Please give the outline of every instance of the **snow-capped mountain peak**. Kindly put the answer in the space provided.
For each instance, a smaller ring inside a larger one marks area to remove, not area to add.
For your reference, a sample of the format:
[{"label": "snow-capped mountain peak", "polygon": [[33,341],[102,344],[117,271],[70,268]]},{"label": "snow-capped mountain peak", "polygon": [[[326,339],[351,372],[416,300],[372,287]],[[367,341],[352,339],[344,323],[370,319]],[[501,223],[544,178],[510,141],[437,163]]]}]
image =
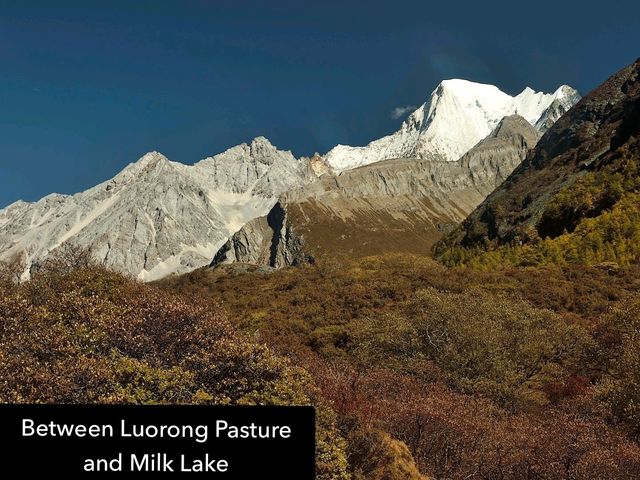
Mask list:
[{"label": "snow-capped mountain peak", "polygon": [[[478,142],[487,136],[505,116],[518,114],[541,130],[548,128],[537,124],[543,117],[547,123],[555,120],[579,99],[577,92],[564,84],[552,94],[537,92],[528,87],[515,97],[506,94],[495,86],[461,79],[449,79],[441,82],[432,92],[430,99],[408,116],[396,133],[374,141],[365,147],[354,147],[339,145],[326,154],[326,161],[337,172],[391,158],[413,157],[446,161],[454,161],[458,159]],[[546,113],[552,106],[557,110],[552,116]]]},{"label": "snow-capped mountain peak", "polygon": [[428,103],[424,103],[419,107],[406,118],[402,123],[401,130],[406,132],[416,130],[420,130],[426,118],[425,111],[428,107]]},{"label": "snow-capped mountain peak", "polygon": [[167,167],[177,166],[182,165],[176,162],[172,162],[160,152],[152,151],[145,154],[138,160],[129,164],[120,171],[113,179],[122,181],[126,179],[134,179],[141,175],[148,174],[155,171],[159,171]]}]

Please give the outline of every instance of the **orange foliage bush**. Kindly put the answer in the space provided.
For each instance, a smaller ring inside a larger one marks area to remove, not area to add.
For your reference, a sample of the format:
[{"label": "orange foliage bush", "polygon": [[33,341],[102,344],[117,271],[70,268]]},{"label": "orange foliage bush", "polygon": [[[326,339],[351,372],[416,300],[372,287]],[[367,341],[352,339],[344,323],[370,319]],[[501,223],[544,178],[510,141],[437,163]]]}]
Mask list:
[{"label": "orange foliage bush", "polygon": [[[640,268],[563,267],[515,268],[492,272],[445,268],[428,258],[406,255],[387,255],[357,261],[316,265],[271,272],[236,265],[162,280],[161,287],[218,301],[229,313],[231,320],[308,370],[337,414],[347,444],[351,474],[367,476],[386,468],[372,459],[388,458],[381,432],[406,445],[421,472],[435,478],[506,479],[548,479],[640,478],[640,448],[626,432],[633,423],[637,393],[633,388],[638,356],[628,326],[634,310],[626,308],[612,320],[611,310],[632,304],[640,285]],[[626,379],[611,383],[614,375]]]},{"label": "orange foliage bush", "polygon": [[30,282],[18,284],[7,277],[0,284],[0,403],[65,403],[202,404],[315,404],[318,408],[318,479],[347,479],[344,442],[337,431],[333,414],[318,397],[318,391],[307,373],[236,330],[214,302],[206,302],[160,290],[94,266],[70,266],[65,262],[43,265]]}]

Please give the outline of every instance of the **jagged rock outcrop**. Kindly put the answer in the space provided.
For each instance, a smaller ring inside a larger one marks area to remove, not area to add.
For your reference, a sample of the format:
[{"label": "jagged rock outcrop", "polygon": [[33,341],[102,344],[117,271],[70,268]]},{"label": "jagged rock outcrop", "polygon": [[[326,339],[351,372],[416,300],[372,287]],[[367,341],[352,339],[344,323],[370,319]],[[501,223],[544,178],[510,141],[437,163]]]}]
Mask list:
[{"label": "jagged rock outcrop", "polygon": [[319,177],[329,173],[333,173],[331,168],[326,161],[321,155],[316,152],[309,160],[310,167],[315,174]]},{"label": "jagged rock outcrop", "polygon": [[88,190],[71,196],[52,194],[35,203],[17,202],[0,211],[0,261],[20,255],[26,264],[23,278],[28,278],[30,268],[44,259],[62,245],[70,243],[88,250],[95,260],[106,267],[147,280],[152,280],[173,272],[184,272],[208,264],[222,243],[249,220],[266,214],[275,203],[279,194],[288,189],[303,185],[316,179],[308,164],[298,160],[289,152],[277,150],[266,138],[258,137],[250,144],[243,144],[190,166],[170,161],[160,153],[152,152],[127,167],[112,179]]},{"label": "jagged rock outcrop", "polygon": [[464,222],[462,226],[447,239],[447,245],[475,246],[480,245],[490,248],[496,245],[532,241],[551,234],[553,229],[560,234],[567,225],[546,226],[540,223],[547,206],[557,193],[571,188],[575,181],[587,172],[598,172],[606,167],[610,170],[617,162],[621,167],[627,159],[640,156],[640,59],[618,72],[585,97],[546,132],[536,147],[501,186],[492,193]]},{"label": "jagged rock outcrop", "polygon": [[[511,173],[538,140],[540,134],[523,117],[511,116],[503,119],[490,135],[456,162],[443,162],[418,159],[398,159],[379,162],[334,175],[324,174],[318,181],[284,193],[269,216],[253,220],[234,235],[217,253],[212,265],[234,262],[250,263],[278,267],[299,263],[321,255],[338,256],[359,256],[392,251],[408,251],[427,253],[440,236],[459,222]],[[273,251],[285,252],[275,257]],[[275,218],[285,218],[282,224]]]},{"label": "jagged rock outcrop", "polygon": [[513,115],[503,119],[489,136],[480,142],[459,160],[460,167],[470,178],[474,185],[486,196],[503,182],[521,162],[529,151],[536,145],[541,136],[540,132],[533,128],[524,118],[517,115]]},{"label": "jagged rock outcrop", "polygon": [[579,101],[581,97],[579,93],[570,87],[565,86],[561,87],[562,95],[554,99],[550,105],[546,109],[539,118],[535,124],[536,129],[543,133],[545,132],[563,115],[574,105]]},{"label": "jagged rock outcrop", "polygon": [[229,263],[236,262],[270,266],[276,268],[314,262],[313,257],[306,252],[303,238],[296,234],[295,230],[288,220],[286,209],[281,202],[277,202],[267,215],[250,221],[239,231],[232,236],[217,252],[211,264],[213,266],[223,263]]}]

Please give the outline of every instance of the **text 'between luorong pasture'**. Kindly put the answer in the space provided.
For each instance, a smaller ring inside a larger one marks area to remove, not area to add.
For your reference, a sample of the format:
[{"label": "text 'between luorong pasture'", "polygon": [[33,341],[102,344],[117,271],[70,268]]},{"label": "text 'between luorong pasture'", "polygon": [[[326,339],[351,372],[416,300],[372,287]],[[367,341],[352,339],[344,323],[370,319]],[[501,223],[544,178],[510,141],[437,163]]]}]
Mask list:
[{"label": "text 'between luorong pasture'", "polygon": [[[135,473],[136,477],[154,474],[190,475],[199,474],[217,475],[230,479],[270,473],[285,478],[314,478],[315,413],[312,407],[152,406],[62,405],[0,405],[0,437],[5,445],[10,445],[7,457],[21,463],[23,473],[52,473],[115,477]],[[38,462],[20,462],[20,458],[40,458]]]}]

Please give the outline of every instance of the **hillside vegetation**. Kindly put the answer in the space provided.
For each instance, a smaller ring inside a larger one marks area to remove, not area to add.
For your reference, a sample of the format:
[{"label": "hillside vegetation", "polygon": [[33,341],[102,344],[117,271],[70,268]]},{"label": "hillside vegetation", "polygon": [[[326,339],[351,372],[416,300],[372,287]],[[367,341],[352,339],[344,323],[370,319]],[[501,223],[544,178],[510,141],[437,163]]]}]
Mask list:
[{"label": "hillside vegetation", "polygon": [[538,227],[538,232],[531,231],[526,235],[527,243],[515,242],[495,248],[487,248],[483,246],[462,246],[454,242],[455,233],[436,246],[436,255],[448,266],[468,265],[474,268],[493,269],[508,266],[530,266],[580,264],[591,265],[607,262],[625,266],[640,263],[640,160],[634,157],[606,167],[602,171],[584,174],[570,186],[557,193],[549,202],[543,212]]},{"label": "hillside vegetation", "polygon": [[623,266],[639,262],[639,248],[640,140],[640,58],[633,63],[617,72],[585,97],[565,114],[545,133],[536,146],[506,180],[497,188],[452,232],[436,247],[436,253],[449,265],[467,265],[486,268],[515,265],[540,265],[593,264],[613,262]]},{"label": "hillside vegetation", "polygon": [[162,288],[210,299],[223,305],[233,323],[306,369],[338,415],[338,425],[347,442],[348,460],[353,478],[372,478],[371,457],[389,438],[404,443],[422,473],[437,478],[632,478],[640,475],[639,417],[640,391],[637,373],[640,270],[636,266],[614,269],[577,265],[510,268],[492,272],[445,267],[423,256],[387,255],[346,262],[323,263],[274,271],[239,265],[207,269],[161,281]]},{"label": "hillside vegetation", "polygon": [[0,277],[0,403],[67,403],[300,405],[315,404],[318,408],[318,479],[347,479],[344,441],[335,426],[335,415],[320,398],[318,390],[308,373],[237,331],[216,304],[174,294],[133,281],[119,275],[74,259],[72,263],[57,259],[50,262],[28,282],[16,285],[11,266],[4,265]]}]

